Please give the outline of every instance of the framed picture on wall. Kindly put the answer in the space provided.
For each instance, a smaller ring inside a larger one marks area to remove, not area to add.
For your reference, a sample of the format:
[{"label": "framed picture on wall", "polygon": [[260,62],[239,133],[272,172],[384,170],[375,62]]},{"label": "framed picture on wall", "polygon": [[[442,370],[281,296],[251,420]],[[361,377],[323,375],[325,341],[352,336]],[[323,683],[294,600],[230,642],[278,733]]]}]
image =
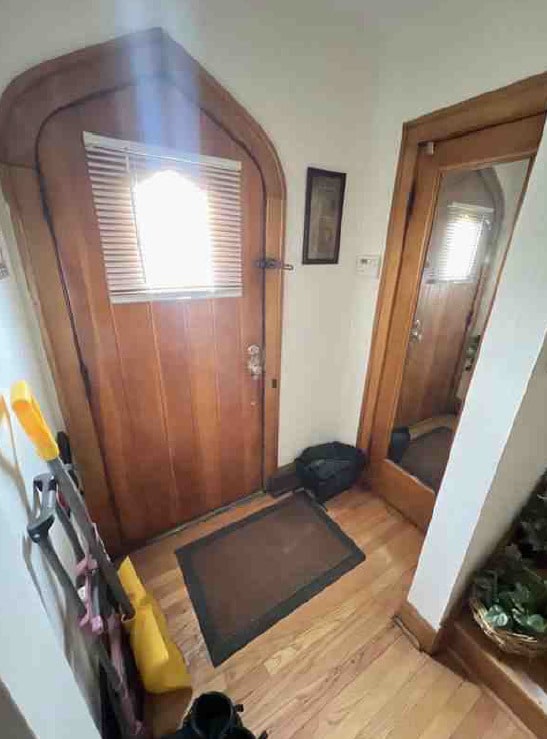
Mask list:
[{"label": "framed picture on wall", "polygon": [[309,167],[307,174],[303,253],[303,264],[338,264],[342,215],[346,177],[345,173],[329,171]]}]

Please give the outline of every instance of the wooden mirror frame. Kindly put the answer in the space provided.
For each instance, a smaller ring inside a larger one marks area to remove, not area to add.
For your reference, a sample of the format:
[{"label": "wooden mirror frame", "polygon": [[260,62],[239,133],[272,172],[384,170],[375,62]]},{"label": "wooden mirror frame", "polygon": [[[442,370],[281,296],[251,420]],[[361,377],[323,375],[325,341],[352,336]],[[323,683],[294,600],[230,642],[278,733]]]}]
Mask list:
[{"label": "wooden mirror frame", "polygon": [[[37,65],[12,81],[0,98],[0,182],[9,207],[29,290],[37,312],[63,415],[78,461],[91,512],[111,553],[116,554],[123,550],[118,514],[109,489],[101,448],[81,372],[81,366],[69,309],[63,286],[52,230],[44,215],[35,152],[42,128],[55,113],[68,106],[152,78],[162,80],[176,87],[245,148],[260,170],[265,198],[264,254],[283,263],[286,193],[284,174],[274,146],[262,128],[237,101],[180,46],[160,28],[154,28],[83,49]],[[268,269],[265,274],[264,463],[263,475],[271,475],[277,467],[281,349],[282,302],[282,272]]]},{"label": "wooden mirror frame", "polygon": [[[381,377],[384,369],[388,339],[392,326],[393,311],[402,258],[403,246],[416,171],[418,153],[420,145],[470,133],[485,128],[547,112],[547,73],[543,73],[404,123],[387,234],[382,273],[374,320],[371,345],[361,408],[360,420],[356,443],[360,448],[369,450],[376,412]],[[404,488],[386,492],[374,485],[374,469],[378,461],[373,454],[370,461],[371,469],[370,478],[374,492],[388,500],[423,531],[427,530],[435,502],[435,496],[429,488],[421,483],[412,487],[414,491],[421,487],[419,496],[409,496]]]}]

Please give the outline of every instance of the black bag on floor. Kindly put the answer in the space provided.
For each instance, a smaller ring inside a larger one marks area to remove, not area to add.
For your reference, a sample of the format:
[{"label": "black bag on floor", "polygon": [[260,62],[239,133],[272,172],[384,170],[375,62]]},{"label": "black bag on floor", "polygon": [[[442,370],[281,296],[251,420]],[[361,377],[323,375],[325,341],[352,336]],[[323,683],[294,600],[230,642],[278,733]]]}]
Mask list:
[{"label": "black bag on floor", "polygon": [[[239,704],[234,704],[226,694],[218,692],[210,692],[202,694],[194,701],[179,730],[172,734],[163,737],[163,739],[256,739],[255,735],[244,727],[239,714],[243,711],[243,706]],[[258,739],[267,739],[267,733],[263,731]]]},{"label": "black bag on floor", "polygon": [[366,456],[364,452],[352,446],[338,442],[333,442],[306,448],[296,460],[296,469],[303,486],[311,490],[319,501],[323,502],[352,486],[359,478],[364,469],[366,462]]}]

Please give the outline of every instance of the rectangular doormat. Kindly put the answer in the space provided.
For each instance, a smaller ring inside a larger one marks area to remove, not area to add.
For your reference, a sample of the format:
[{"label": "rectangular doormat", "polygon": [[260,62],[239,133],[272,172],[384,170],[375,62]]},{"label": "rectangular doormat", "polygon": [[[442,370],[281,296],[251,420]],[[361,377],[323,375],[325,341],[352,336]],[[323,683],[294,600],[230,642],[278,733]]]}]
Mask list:
[{"label": "rectangular doormat", "polygon": [[317,503],[303,493],[297,494],[177,550],[176,554],[213,664],[217,666],[234,653],[364,560],[366,556]]}]

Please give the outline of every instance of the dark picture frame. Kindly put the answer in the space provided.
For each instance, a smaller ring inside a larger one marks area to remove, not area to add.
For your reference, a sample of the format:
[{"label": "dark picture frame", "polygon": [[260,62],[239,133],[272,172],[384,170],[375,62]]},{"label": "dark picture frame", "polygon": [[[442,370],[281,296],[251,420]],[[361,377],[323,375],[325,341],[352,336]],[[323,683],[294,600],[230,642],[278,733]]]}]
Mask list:
[{"label": "dark picture frame", "polygon": [[346,180],[346,173],[308,167],[307,172],[303,250],[302,264],[338,264],[339,255],[342,217]]}]

